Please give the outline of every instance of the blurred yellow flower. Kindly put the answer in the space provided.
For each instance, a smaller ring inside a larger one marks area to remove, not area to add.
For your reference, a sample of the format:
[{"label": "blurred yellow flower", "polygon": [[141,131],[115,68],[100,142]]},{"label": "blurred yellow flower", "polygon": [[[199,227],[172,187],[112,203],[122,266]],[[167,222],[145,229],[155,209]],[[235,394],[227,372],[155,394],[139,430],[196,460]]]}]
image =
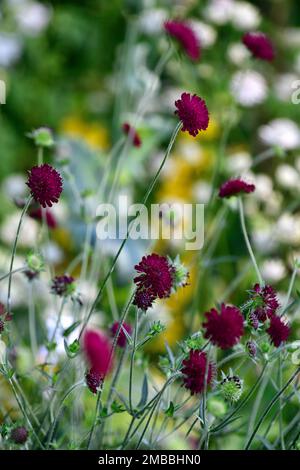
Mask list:
[{"label": "blurred yellow flower", "polygon": [[76,138],[80,138],[90,145],[93,148],[99,150],[106,150],[109,146],[109,138],[107,129],[104,126],[97,122],[89,122],[85,121],[79,117],[71,115],[65,118],[61,123],[61,129],[63,133]]}]

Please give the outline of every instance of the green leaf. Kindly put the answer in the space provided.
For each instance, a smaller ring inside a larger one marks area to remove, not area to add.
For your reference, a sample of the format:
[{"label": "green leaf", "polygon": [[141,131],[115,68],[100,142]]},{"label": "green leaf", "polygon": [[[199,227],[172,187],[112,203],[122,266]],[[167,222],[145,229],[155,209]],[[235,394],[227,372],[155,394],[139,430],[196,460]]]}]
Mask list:
[{"label": "green leaf", "polygon": [[147,376],[145,373],[144,378],[142,388],[141,398],[139,403],[138,405],[138,409],[143,408],[147,402],[148,394],[148,381]]},{"label": "green leaf", "polygon": [[175,409],[174,405],[172,401],[171,400],[168,408],[165,412],[166,416],[171,417],[173,417]]},{"label": "green leaf", "polygon": [[80,321],[76,321],[76,322],[71,325],[71,326],[64,330],[63,335],[64,337],[68,337],[80,324],[81,323]]},{"label": "green leaf", "polygon": [[80,350],[80,344],[78,340],[77,339],[72,343],[69,346],[64,338],[64,345],[66,353],[69,358],[73,358],[76,357]]}]

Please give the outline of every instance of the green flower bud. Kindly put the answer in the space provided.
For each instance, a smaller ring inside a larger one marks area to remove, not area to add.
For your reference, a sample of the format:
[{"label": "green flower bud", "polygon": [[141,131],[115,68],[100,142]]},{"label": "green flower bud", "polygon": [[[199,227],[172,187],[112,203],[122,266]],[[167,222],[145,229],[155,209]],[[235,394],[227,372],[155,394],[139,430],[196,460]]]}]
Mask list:
[{"label": "green flower bud", "polygon": [[220,385],[220,389],[221,393],[224,398],[225,399],[232,402],[237,402],[240,398],[242,394],[243,390],[243,381],[237,376],[228,376],[223,379],[223,380]]},{"label": "green flower bud", "polygon": [[26,261],[26,263],[29,269],[34,272],[39,272],[44,269],[44,261],[42,257],[39,253],[30,252],[27,256]]},{"label": "green flower bud", "polygon": [[262,352],[264,353],[268,353],[270,349],[270,344],[267,342],[262,342],[260,346]]},{"label": "green flower bud", "polygon": [[29,135],[34,141],[37,146],[42,147],[50,147],[54,145],[54,141],[53,136],[51,130],[45,127],[41,127],[41,128],[35,130],[30,134]]},{"label": "green flower bud", "polygon": [[172,259],[168,258],[168,260],[172,268],[173,272],[172,271],[173,281],[173,287],[176,291],[179,287],[183,287],[187,285],[189,280],[189,273],[187,269],[180,261],[180,259],[178,255],[177,255],[174,261]]}]

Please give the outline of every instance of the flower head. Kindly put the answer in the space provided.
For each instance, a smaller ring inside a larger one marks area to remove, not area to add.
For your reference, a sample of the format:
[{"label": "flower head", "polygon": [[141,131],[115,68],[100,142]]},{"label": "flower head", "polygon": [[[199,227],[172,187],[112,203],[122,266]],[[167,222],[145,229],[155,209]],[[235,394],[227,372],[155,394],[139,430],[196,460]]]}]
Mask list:
[{"label": "flower head", "polygon": [[51,207],[53,203],[57,203],[59,199],[60,195],[62,191],[62,179],[59,173],[51,166],[47,164],[42,165],[33,167],[29,172],[27,184],[31,191],[31,194],[36,201],[44,207],[48,206]]},{"label": "flower head", "polygon": [[124,133],[130,138],[132,142],[135,147],[140,147],[142,143],[141,139],[138,133],[135,128],[128,123],[127,122],[123,124],[122,128]]},{"label": "flower head", "polygon": [[98,373],[96,372],[92,369],[91,369],[86,373],[85,377],[87,386],[89,389],[93,394],[97,394],[98,391],[102,382],[102,376]]},{"label": "flower head", "polygon": [[70,295],[75,292],[76,287],[74,281],[75,281],[73,277],[71,276],[65,275],[61,275],[63,276],[56,276],[52,281],[51,292],[61,297],[65,297]]},{"label": "flower head", "polygon": [[252,298],[253,302],[254,312],[259,321],[264,322],[268,318],[269,318],[275,314],[277,309],[279,306],[279,302],[277,298],[277,295],[275,291],[270,285],[260,286],[259,284],[255,284],[252,293]]},{"label": "flower head", "polygon": [[178,116],[182,123],[182,131],[188,131],[191,136],[197,136],[198,132],[207,129],[209,122],[209,116],[205,101],[196,95],[191,95],[188,93],[182,93],[180,100],[175,101],[175,105],[177,109],[175,112]]},{"label": "flower head", "polygon": [[5,328],[5,323],[11,320],[12,318],[12,316],[8,313],[6,311],[4,304],[3,305],[0,301],[0,336],[3,332]]},{"label": "flower head", "polygon": [[256,331],[259,327],[259,320],[255,312],[250,312],[250,313],[248,317],[248,322]]},{"label": "flower head", "polygon": [[156,297],[151,289],[147,289],[142,288],[138,289],[137,288],[133,302],[133,304],[137,306],[137,307],[145,312],[150,308],[152,307],[153,303],[156,299]]},{"label": "flower head", "polygon": [[232,179],[225,182],[221,185],[219,192],[219,197],[224,198],[228,198],[232,196],[234,196],[241,193],[249,193],[254,192],[255,188],[255,184],[249,184],[242,180],[242,179],[236,178],[238,179]]},{"label": "flower head", "polygon": [[29,135],[34,141],[37,146],[42,147],[49,147],[53,146],[54,142],[54,141],[51,129],[50,129],[46,127],[41,127],[31,132]]},{"label": "flower head", "polygon": [[275,58],[275,53],[273,45],[271,41],[264,33],[258,32],[249,32],[244,34],[243,39],[242,38],[244,44],[256,58],[267,61],[271,61]]},{"label": "flower head", "polygon": [[38,208],[34,208],[29,211],[28,215],[35,220],[42,222],[43,221],[43,217],[45,217],[45,220],[47,225],[50,229],[55,229],[57,226],[57,222],[53,214],[50,210],[46,209],[45,212],[45,216],[43,214],[41,207],[36,207]]},{"label": "flower head", "polygon": [[238,307],[222,304],[220,314],[216,309],[212,309],[205,314],[206,318],[206,321],[203,325],[206,330],[204,337],[211,340],[212,343],[218,346],[222,349],[229,349],[239,342],[240,337],[244,334],[243,317]]},{"label": "flower head", "polygon": [[24,426],[20,426],[15,428],[11,431],[10,438],[14,443],[19,444],[24,444],[27,440],[28,436],[28,432],[26,428]]},{"label": "flower head", "polygon": [[174,269],[166,257],[155,253],[143,257],[139,264],[135,266],[136,271],[140,274],[133,279],[139,290],[146,289],[150,289],[150,298],[152,293],[155,297],[164,298],[170,295],[173,284],[173,275]]},{"label": "flower head", "polygon": [[200,393],[204,390],[205,382],[205,376],[207,370],[207,386],[211,384],[215,374],[215,364],[211,362],[207,365],[207,357],[206,353],[199,350],[190,350],[189,357],[182,362],[183,366],[181,370],[183,377],[184,387],[190,390],[192,395],[195,394]]},{"label": "flower head", "polygon": [[252,340],[248,340],[246,344],[246,348],[248,352],[250,357],[255,358],[257,353],[257,347],[256,343]]},{"label": "flower head", "polygon": [[226,376],[222,381],[220,385],[220,389],[221,393],[226,400],[233,402],[237,402],[240,398],[242,394],[243,390],[243,381],[237,376]]},{"label": "flower head", "polygon": [[290,329],[288,325],[283,322],[279,316],[273,315],[270,320],[270,325],[268,329],[266,330],[269,335],[271,339],[271,342],[275,345],[273,346],[278,347],[284,342],[288,339],[290,333]]},{"label": "flower head", "polygon": [[[122,348],[124,348],[126,346],[127,342],[127,338],[125,333],[124,331],[125,329],[129,336],[132,332],[132,326],[126,323],[123,323],[121,328],[119,334],[117,341],[117,345]],[[113,337],[116,335],[119,327],[119,322],[117,321],[115,322],[114,322],[111,328],[111,332]]]},{"label": "flower head", "polygon": [[85,355],[90,367],[94,374],[98,374],[103,379],[107,373],[111,370],[112,364],[112,349],[110,341],[100,331],[94,330],[87,330],[84,335],[83,340],[83,348]]},{"label": "flower head", "polygon": [[164,23],[164,27],[166,32],[171,36],[175,38],[181,45],[185,51],[188,56],[194,61],[198,60],[200,57],[200,53],[201,53],[199,41],[194,31],[186,22],[180,21],[169,20]]},{"label": "flower head", "polygon": [[175,290],[180,287],[184,287],[188,285],[189,279],[189,273],[187,268],[180,261],[180,259],[178,255],[173,261],[171,258],[168,258],[170,265],[173,269],[172,268],[173,283],[173,287]]}]

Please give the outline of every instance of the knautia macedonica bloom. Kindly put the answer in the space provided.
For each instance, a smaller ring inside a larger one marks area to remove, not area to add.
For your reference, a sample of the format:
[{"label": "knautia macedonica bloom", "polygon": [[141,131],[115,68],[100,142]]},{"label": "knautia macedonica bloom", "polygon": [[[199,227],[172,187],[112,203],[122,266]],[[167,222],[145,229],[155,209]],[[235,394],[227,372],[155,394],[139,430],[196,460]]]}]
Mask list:
[{"label": "knautia macedonica bloom", "polygon": [[166,32],[180,43],[186,53],[193,61],[197,61],[200,57],[201,51],[199,41],[195,33],[191,27],[185,22],[181,21],[169,20],[164,23],[164,27]]},{"label": "knautia macedonica bloom", "polygon": [[[122,326],[119,333],[117,341],[117,345],[122,348],[126,348],[125,347],[127,343],[127,338],[125,333],[124,331],[125,329],[129,336],[132,334],[132,326],[127,323],[123,322]],[[117,321],[115,322],[114,322],[111,328],[111,332],[113,337],[116,335],[119,327],[119,322]]]},{"label": "knautia macedonica bloom", "polygon": [[140,274],[133,279],[139,291],[140,290],[145,289],[151,291],[155,297],[164,298],[170,295],[173,284],[173,279],[174,269],[167,258],[165,256],[161,256],[153,252],[151,255],[143,256],[142,260],[135,266],[135,270]]},{"label": "knautia macedonica bloom", "polygon": [[89,389],[93,394],[97,394],[97,393],[99,390],[103,380],[102,376],[98,373],[96,372],[92,369],[90,369],[86,374],[85,376],[86,384]]},{"label": "knautia macedonica bloom", "polygon": [[259,327],[259,321],[255,313],[254,312],[250,312],[248,316],[248,322],[253,328],[253,329],[257,330]]},{"label": "knautia macedonica bloom", "polygon": [[191,135],[195,137],[199,131],[203,131],[207,129],[209,122],[209,115],[207,107],[205,101],[196,95],[192,95],[188,93],[182,93],[180,100],[175,101],[175,105],[177,109],[175,112],[178,116],[182,124],[182,131],[187,131]]},{"label": "knautia macedonica bloom", "polygon": [[248,340],[246,344],[246,348],[248,352],[250,357],[255,358],[257,353],[257,347],[256,343],[252,340]]},{"label": "knautia macedonica bloom", "polygon": [[271,41],[264,33],[260,32],[249,32],[243,35],[243,42],[245,46],[249,49],[253,56],[262,60],[268,61],[272,61],[275,57],[275,53],[273,45]]},{"label": "knautia macedonica bloom", "polygon": [[154,294],[151,289],[147,289],[141,288],[136,291],[133,302],[133,305],[135,305],[141,310],[145,312],[150,308],[151,308],[153,304],[157,297]]},{"label": "knautia macedonica bloom", "polygon": [[123,124],[122,128],[124,133],[130,138],[132,142],[135,147],[140,147],[142,143],[141,139],[138,133],[135,128],[128,123],[127,122]]},{"label": "knautia macedonica bloom", "polygon": [[83,349],[90,368],[94,374],[98,374],[103,379],[110,370],[111,370],[113,358],[112,355],[112,346],[110,341],[104,334],[97,330],[88,330],[84,333],[83,342]]},{"label": "knautia macedonica bloom", "polygon": [[43,213],[41,207],[31,209],[28,213],[28,214],[31,218],[40,222],[44,221],[42,220],[44,219],[47,225],[50,229],[55,229],[57,226],[57,222],[52,212],[47,209],[46,208],[44,216]]},{"label": "knautia macedonica bloom", "polygon": [[209,312],[205,313],[206,321],[203,325],[206,331],[205,332],[204,337],[211,340],[209,341],[218,346],[222,349],[227,349],[231,348],[238,343],[241,337],[244,333],[243,316],[238,308],[234,306],[222,304],[220,312],[213,308]]},{"label": "knautia macedonica bloom", "polygon": [[225,399],[232,402],[237,402],[240,398],[242,394],[243,390],[243,382],[238,376],[232,375],[234,376],[224,376],[224,377],[220,385],[220,391],[224,399]]},{"label": "knautia macedonica bloom", "polygon": [[268,329],[266,330],[270,337],[271,341],[274,345],[275,347],[279,347],[282,343],[286,342],[288,338],[290,333],[290,329],[288,325],[278,316],[273,315],[270,320],[270,325]]},{"label": "knautia macedonica bloom", "polygon": [[255,188],[255,184],[250,184],[239,178],[235,179],[231,179],[227,181],[222,184],[219,190],[219,197],[224,198],[228,198],[232,196],[235,196],[242,193],[249,193],[254,192]]},{"label": "knautia macedonica bloom", "polygon": [[251,293],[252,306],[251,307],[255,315],[260,322],[264,322],[268,318],[275,314],[279,306],[279,302],[275,291],[271,285],[260,286],[259,284],[255,284]]},{"label": "knautia macedonica bloom", "polygon": [[30,189],[32,197],[44,208],[48,206],[51,207],[53,203],[57,203],[61,194],[62,190],[62,179],[59,173],[51,166],[47,164],[42,165],[33,167],[28,173],[28,177],[27,184]]},{"label": "knautia macedonica bloom", "polygon": [[23,426],[20,426],[13,429],[10,434],[10,439],[16,444],[23,444],[27,441],[28,437],[28,433],[27,429]]},{"label": "knautia macedonica bloom", "polygon": [[215,375],[215,364],[211,362],[207,365],[207,354],[199,350],[190,350],[189,357],[182,362],[183,367],[182,367],[181,371],[183,375],[183,380],[185,388],[189,389],[192,395],[202,393],[204,389],[205,383],[205,376],[207,371],[207,387],[211,384]]},{"label": "knautia macedonica bloom", "polygon": [[72,276],[64,275],[60,275],[62,276],[57,276],[53,278],[51,288],[51,292],[61,297],[66,297],[73,294],[74,293],[76,289],[75,280]]}]

